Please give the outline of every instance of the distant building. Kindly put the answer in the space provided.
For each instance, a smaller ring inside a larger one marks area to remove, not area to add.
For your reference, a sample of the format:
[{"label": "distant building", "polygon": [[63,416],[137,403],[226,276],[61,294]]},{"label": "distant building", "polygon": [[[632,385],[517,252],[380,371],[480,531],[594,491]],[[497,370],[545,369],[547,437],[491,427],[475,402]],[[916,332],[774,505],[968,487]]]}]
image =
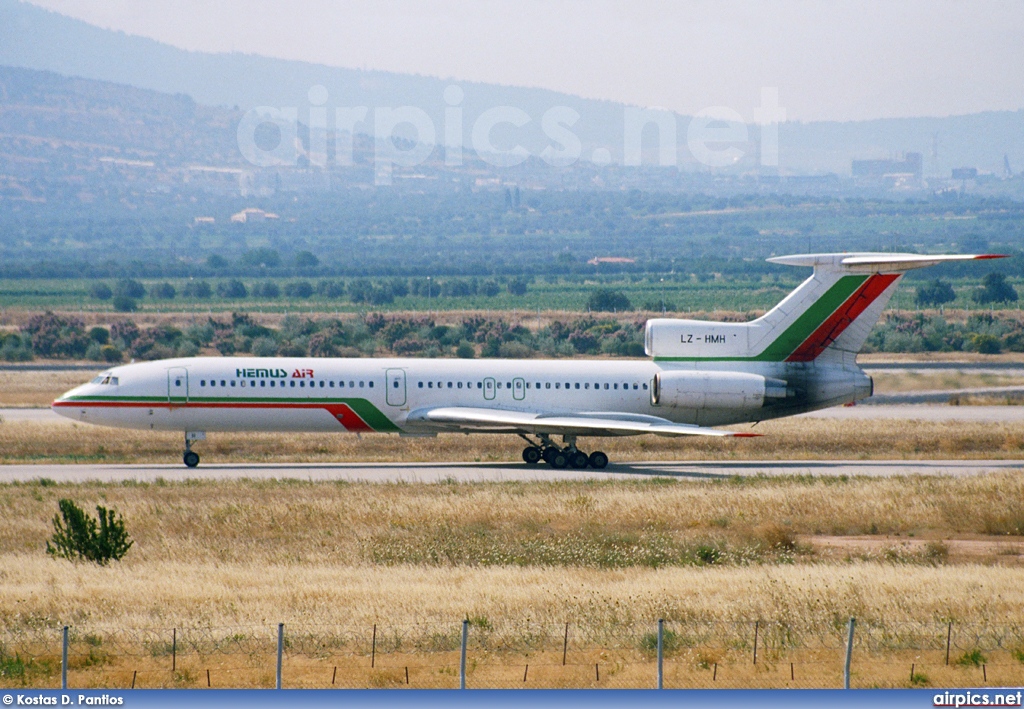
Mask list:
[{"label": "distant building", "polygon": [[270,220],[275,220],[279,218],[278,214],[267,212],[257,208],[247,208],[231,216],[231,222],[236,223],[258,223]]},{"label": "distant building", "polygon": [[624,257],[596,257],[586,262],[591,265],[597,265],[602,263],[621,264],[628,264],[635,263],[635,259]]},{"label": "distant building", "polygon": [[871,178],[876,179],[894,177],[900,175],[912,175],[914,179],[921,181],[923,174],[923,154],[914,152],[905,153],[903,160],[884,159],[880,160],[852,160],[852,173],[854,178]]},{"label": "distant building", "polygon": [[978,175],[978,170],[974,167],[962,167],[952,169],[952,178],[958,180],[969,180],[976,179]]}]

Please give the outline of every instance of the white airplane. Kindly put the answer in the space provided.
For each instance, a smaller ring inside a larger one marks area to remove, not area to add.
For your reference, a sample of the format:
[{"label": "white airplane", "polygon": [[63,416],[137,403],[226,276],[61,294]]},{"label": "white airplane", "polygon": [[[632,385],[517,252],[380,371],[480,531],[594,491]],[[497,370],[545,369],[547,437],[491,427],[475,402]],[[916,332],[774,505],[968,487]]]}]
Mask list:
[{"label": "white airplane", "polygon": [[853,402],[872,395],[873,381],[856,365],[856,356],[906,271],[947,261],[1002,258],[998,255],[928,255],[873,253],[790,255],[768,261],[815,268],[812,275],[764,316],[746,324],[673,319],[648,320],[644,342],[650,361],[375,358],[371,359],[208,357],[163,360],[117,366],[63,395],[51,405],[58,414],[84,422],[116,427],[184,431],[184,464],[191,468],[200,462],[192,444],[217,431],[390,432],[405,436],[434,436],[440,432],[516,434],[527,442],[522,459],[532,465],[543,459],[554,468],[605,468],[609,458],[602,452],[583,453],[577,446],[578,438],[648,434],[667,436],[756,436],[711,427],[760,421]]}]

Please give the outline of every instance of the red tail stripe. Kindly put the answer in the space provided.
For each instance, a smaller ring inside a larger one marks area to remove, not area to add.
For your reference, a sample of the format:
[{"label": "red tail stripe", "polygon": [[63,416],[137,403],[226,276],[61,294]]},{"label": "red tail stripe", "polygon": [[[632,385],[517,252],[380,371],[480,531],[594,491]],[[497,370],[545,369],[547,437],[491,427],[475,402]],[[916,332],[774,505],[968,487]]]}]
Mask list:
[{"label": "red tail stripe", "polygon": [[848,326],[858,317],[894,282],[899,278],[901,274],[875,274],[868,279],[788,357],[786,361],[795,362],[805,362],[814,360],[845,331]]}]

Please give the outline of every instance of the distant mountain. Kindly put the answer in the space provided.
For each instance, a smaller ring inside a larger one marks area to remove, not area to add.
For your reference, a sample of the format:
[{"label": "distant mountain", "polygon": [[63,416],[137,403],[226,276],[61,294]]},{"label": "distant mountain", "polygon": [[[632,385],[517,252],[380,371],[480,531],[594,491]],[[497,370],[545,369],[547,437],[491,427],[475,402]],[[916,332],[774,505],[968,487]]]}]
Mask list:
[{"label": "distant mountain", "polygon": [[[604,149],[615,162],[623,159],[624,106],[613,102],[589,100],[557,92],[394,73],[341,68],[234,53],[218,54],[184,51],[156,41],[107,30],[14,0],[0,0],[0,64],[43,70],[191,97],[198,104],[246,109],[258,106],[297,107],[300,122],[307,120],[310,105],[308,91],[314,84],[327,88],[326,106],[421,107],[433,119],[439,141],[444,134],[445,88],[455,82],[463,91],[463,132],[467,146],[474,121],[486,108],[511,105],[525,112],[532,120],[519,130],[498,126],[495,141],[508,148],[518,142],[535,154],[552,143],[540,126],[542,114],[553,106],[568,106],[582,116],[571,131],[580,139],[583,159],[589,161],[596,149]],[[945,118],[919,118],[848,122],[784,123],[780,129],[780,167],[783,172],[849,174],[852,159],[894,157],[908,151],[924,154],[924,174],[948,177],[953,167],[971,166],[1000,175],[1006,155],[1014,171],[1024,170],[1024,111],[1003,111]],[[686,170],[704,171],[685,147],[689,117],[676,116],[679,153],[678,163]],[[759,130],[752,125],[745,158],[726,171],[758,171]],[[645,144],[646,163],[655,156],[654,129],[649,127]]]}]

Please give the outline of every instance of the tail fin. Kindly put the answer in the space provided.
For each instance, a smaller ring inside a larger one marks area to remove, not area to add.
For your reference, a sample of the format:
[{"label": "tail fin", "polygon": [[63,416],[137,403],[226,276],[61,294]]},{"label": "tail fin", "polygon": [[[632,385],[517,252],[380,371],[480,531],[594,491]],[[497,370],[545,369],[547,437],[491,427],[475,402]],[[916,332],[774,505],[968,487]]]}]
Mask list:
[{"label": "tail fin", "polygon": [[814,273],[774,308],[757,320],[743,324],[717,323],[687,320],[659,319],[647,322],[646,351],[658,361],[719,361],[732,360],[788,362],[810,362],[827,353],[855,353],[860,350],[895,290],[899,280],[906,271],[948,261],[1003,258],[999,255],[928,255],[872,253],[798,255],[770,258],[769,262],[799,266],[813,266]]}]

